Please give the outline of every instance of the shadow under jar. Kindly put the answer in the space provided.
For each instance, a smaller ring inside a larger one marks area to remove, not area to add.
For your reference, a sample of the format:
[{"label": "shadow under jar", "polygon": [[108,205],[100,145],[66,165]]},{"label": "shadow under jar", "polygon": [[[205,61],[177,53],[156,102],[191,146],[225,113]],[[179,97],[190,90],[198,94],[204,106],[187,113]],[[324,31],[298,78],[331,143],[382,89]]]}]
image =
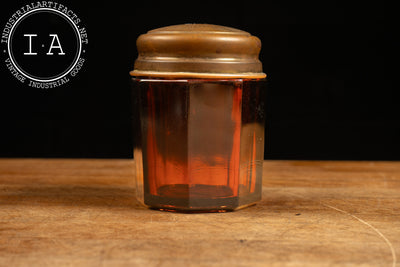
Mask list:
[{"label": "shadow under jar", "polygon": [[187,24],[160,28],[140,36],[137,42],[139,55],[132,72],[134,119],[134,156],[136,171],[136,194],[140,202],[151,208],[172,211],[199,212],[218,212],[234,210],[251,205],[261,199],[262,177],[262,167],[264,151],[264,109],[265,77],[258,56],[261,44],[257,38],[245,32],[227,27],[203,24]]}]

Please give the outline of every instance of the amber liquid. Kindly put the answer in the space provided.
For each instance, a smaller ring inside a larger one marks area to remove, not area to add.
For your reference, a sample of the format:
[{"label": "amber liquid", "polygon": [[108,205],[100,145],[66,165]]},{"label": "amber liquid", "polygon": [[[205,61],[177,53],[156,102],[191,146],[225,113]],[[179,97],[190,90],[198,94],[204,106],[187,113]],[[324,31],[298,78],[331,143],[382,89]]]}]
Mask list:
[{"label": "amber liquid", "polygon": [[[143,198],[145,204],[153,208],[168,210],[195,211],[222,211],[233,210],[243,205],[247,205],[259,199],[261,195],[260,176],[257,180],[257,171],[262,163],[263,146],[256,138],[263,138],[262,118],[257,117],[256,104],[254,108],[243,107],[243,95],[249,101],[257,101],[250,97],[260,98],[256,95],[252,96],[248,95],[253,90],[241,80],[216,81],[204,80],[140,80],[138,88],[140,95],[141,147],[143,155]],[[254,113],[254,118],[249,120],[250,113]]]}]

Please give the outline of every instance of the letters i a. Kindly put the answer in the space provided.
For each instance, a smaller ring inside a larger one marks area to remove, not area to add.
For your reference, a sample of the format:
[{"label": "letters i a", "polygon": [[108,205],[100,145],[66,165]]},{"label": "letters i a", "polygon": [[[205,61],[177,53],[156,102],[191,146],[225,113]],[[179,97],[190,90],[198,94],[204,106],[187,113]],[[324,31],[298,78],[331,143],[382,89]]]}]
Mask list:
[{"label": "letters i a", "polygon": [[[59,39],[57,34],[49,34],[49,37],[52,37],[52,39],[48,52],[47,51],[46,55],[54,55],[52,51],[54,49],[59,49],[59,51],[58,55],[65,55],[65,53],[64,53]],[[32,51],[32,41],[33,37],[37,37],[37,34],[24,34],[24,37],[28,37],[29,43],[29,48],[28,52],[25,52],[24,55],[37,55],[37,53]]]}]

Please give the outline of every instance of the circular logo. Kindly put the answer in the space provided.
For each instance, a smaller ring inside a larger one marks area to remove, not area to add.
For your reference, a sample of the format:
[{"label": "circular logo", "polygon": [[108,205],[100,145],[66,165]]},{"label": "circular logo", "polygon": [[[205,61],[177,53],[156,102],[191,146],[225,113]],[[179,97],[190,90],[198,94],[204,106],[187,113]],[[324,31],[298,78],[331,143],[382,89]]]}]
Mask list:
[{"label": "circular logo", "polygon": [[14,77],[21,82],[26,84],[32,87],[45,89],[57,87],[69,82],[70,78],[76,76],[83,66],[85,61],[84,57],[88,40],[86,28],[82,26],[81,21],[75,12],[63,5],[55,2],[47,1],[42,1],[29,4],[22,7],[13,14],[8,20],[3,30],[0,42],[4,45],[3,52],[6,56],[5,62],[6,66]]}]

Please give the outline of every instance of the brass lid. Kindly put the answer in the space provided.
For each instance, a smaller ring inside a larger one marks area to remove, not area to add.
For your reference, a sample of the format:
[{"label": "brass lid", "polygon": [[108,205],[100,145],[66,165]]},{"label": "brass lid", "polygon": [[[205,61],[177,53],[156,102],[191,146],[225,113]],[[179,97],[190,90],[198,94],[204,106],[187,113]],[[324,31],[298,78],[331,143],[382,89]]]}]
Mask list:
[{"label": "brass lid", "polygon": [[155,29],[139,36],[137,40],[138,57],[135,62],[134,66],[134,70],[129,73],[133,76],[168,77],[207,78],[263,78],[267,76],[262,72],[262,64],[258,58],[261,47],[261,41],[256,37],[244,31],[229,27],[206,24],[182,24]]}]

